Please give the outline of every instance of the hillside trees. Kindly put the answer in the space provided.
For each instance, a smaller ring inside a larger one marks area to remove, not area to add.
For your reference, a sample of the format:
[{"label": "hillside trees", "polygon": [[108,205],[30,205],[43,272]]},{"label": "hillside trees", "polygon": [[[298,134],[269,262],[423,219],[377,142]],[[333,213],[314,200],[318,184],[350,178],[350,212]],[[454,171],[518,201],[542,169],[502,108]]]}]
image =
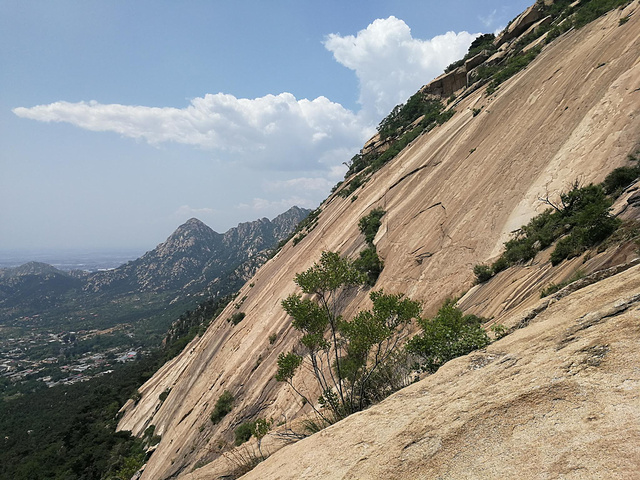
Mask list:
[{"label": "hillside trees", "polygon": [[[373,391],[376,377],[397,351],[408,324],[421,313],[419,303],[405,298],[400,294],[386,294],[382,291],[373,291],[370,295],[373,305],[372,309],[358,313],[349,321],[342,317],[341,311],[349,294],[366,281],[365,277],[359,272],[352,262],[335,252],[323,252],[319,261],[306,271],[296,275],[295,282],[306,296],[294,293],[282,301],[282,306],[292,318],[292,326],[302,334],[298,348],[293,351],[281,354],[278,359],[277,380],[289,383],[296,392],[311,404],[318,416],[326,423],[332,423],[366,407],[373,402],[378,393]],[[293,383],[293,377],[303,363],[309,364],[321,393],[319,410]]]}]

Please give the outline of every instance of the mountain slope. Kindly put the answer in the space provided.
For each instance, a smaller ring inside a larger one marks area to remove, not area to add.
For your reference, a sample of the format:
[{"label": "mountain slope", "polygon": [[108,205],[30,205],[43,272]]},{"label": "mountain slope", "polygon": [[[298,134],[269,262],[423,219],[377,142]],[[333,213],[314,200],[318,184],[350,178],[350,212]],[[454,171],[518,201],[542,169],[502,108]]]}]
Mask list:
[{"label": "mountain slope", "polygon": [[309,210],[293,207],[272,220],[264,218],[240,224],[221,235],[194,217],[177,228],[165,241],[141,257],[112,270],[95,272],[62,272],[49,265],[32,262],[16,268],[0,270],[0,324],[29,327],[18,319],[22,316],[44,314],[35,326],[57,330],[64,324],[66,329],[107,328],[117,324],[128,323],[135,324],[141,335],[162,337],[171,320],[188,308],[195,306],[198,298],[230,294],[238,289],[268,257],[268,251],[293,232],[297,224],[308,215]]},{"label": "mountain slope", "polygon": [[[616,10],[579,30],[570,31],[553,42],[523,71],[503,83],[497,91],[488,97],[481,88],[458,102],[455,115],[444,124],[415,139],[403,151],[370,178],[354,199],[334,195],[325,201],[317,225],[296,245],[291,242],[260,270],[242,290],[244,320],[236,326],[224,320],[237,310],[231,305],[207,331],[140,388],[140,403],[126,405],[119,427],[140,434],[151,424],[163,438],[144,470],[143,479],[188,478],[195,463],[213,462],[195,472],[203,478],[223,473],[229,466],[216,446],[232,439],[233,429],[246,420],[260,416],[288,422],[309,410],[286,386],[273,380],[278,353],[290,350],[297,339],[279,303],[296,289],[292,280],[295,274],[308,269],[324,250],[339,251],[353,259],[366,244],[358,228],[358,220],[377,206],[387,210],[374,243],[386,265],[375,286],[422,301],[427,315],[433,313],[448,296],[459,295],[473,285],[472,266],[493,260],[511,233],[544,207],[538,197],[565,189],[578,177],[585,183],[602,180],[610,170],[625,163],[627,154],[635,150],[640,140],[640,18],[637,0],[623,11]],[[552,269],[547,260],[519,269],[519,276],[511,278],[509,291],[497,278],[475,291],[474,310],[484,316],[483,307],[495,296],[504,296],[493,308],[493,316],[510,319],[537,301],[542,286],[576,268],[577,259]],[[214,404],[225,389],[238,398],[233,411],[215,426],[208,420]],[[368,305],[367,290],[361,290],[345,308],[346,318]],[[590,269],[635,253],[628,251],[617,258],[614,252],[594,253]],[[391,410],[381,410],[384,403],[372,410],[382,425],[397,422]],[[343,436],[357,435],[348,428],[368,411],[331,428],[345,428]],[[304,475],[317,468],[322,473],[322,460],[308,462]],[[159,394],[171,387],[169,397],[160,403]],[[456,376],[438,379],[431,377],[447,386]],[[421,432],[406,434],[422,443]],[[370,478],[382,478],[386,473],[379,471]],[[269,336],[276,334],[277,341],[270,343]],[[363,472],[350,479],[367,477]]]}]

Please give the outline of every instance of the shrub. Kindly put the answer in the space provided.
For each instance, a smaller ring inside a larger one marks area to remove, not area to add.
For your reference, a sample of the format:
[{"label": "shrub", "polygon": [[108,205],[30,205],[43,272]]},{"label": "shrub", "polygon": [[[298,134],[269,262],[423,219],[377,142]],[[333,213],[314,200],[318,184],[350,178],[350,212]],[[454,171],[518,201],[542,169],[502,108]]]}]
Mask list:
[{"label": "shrub", "polygon": [[249,440],[253,434],[256,425],[256,421],[250,421],[242,424],[235,429],[234,433],[235,437],[234,443],[237,447],[241,445]]},{"label": "shrub", "polygon": [[[399,295],[389,295],[377,290],[369,294],[373,304],[372,310],[360,312],[349,321],[343,318],[339,311],[345,295],[352,289],[363,283],[364,279],[352,263],[333,252],[323,252],[320,261],[304,272],[296,275],[295,281],[304,293],[312,297],[303,298],[300,294],[292,294],[282,302],[283,309],[292,317],[292,326],[302,333],[298,350],[307,353],[303,355],[293,352],[281,353],[278,358],[277,380],[287,382],[311,407],[324,424],[329,424],[369,405],[378,396],[371,393],[372,381],[397,350],[398,342],[411,320],[420,314],[420,305]],[[294,374],[306,359],[313,373],[321,393],[319,409],[293,384]],[[324,369],[325,365],[332,369],[330,374]]]},{"label": "shrub", "polygon": [[235,325],[239,324],[245,317],[247,315],[243,312],[237,312],[233,314],[232,315],[229,320],[231,322]]},{"label": "shrub", "polygon": [[268,338],[269,342],[270,345],[274,344],[277,338],[277,334],[275,333],[271,333]]},{"label": "shrub", "polygon": [[584,277],[585,275],[584,271],[579,269],[568,279],[564,281],[557,284],[551,283],[541,291],[540,296],[542,298],[557,292],[566,286]]},{"label": "shrub", "polygon": [[168,397],[171,391],[171,388],[166,388],[159,396],[159,400],[162,402],[164,402]]},{"label": "shrub", "polygon": [[384,263],[380,259],[377,253],[376,247],[372,245],[360,252],[358,259],[354,261],[354,267],[360,272],[367,276],[366,284],[373,286],[377,280],[384,267]]},{"label": "shrub", "polygon": [[615,169],[609,173],[603,182],[603,187],[606,194],[618,196],[622,190],[632,184],[640,175],[640,167],[620,167]]},{"label": "shrub", "polygon": [[407,343],[407,351],[420,357],[422,361],[421,367],[425,370],[432,373],[438,370],[443,364],[452,359],[488,345],[490,341],[488,336],[482,326],[483,319],[474,315],[464,315],[462,311],[456,307],[453,301],[447,301],[439,310],[436,316],[432,319],[419,319],[418,322],[423,332],[415,336]]},{"label": "shrub", "polygon": [[377,208],[370,211],[369,214],[363,217],[359,221],[359,228],[361,233],[365,236],[365,240],[369,245],[373,245],[373,241],[381,225],[381,220],[382,216],[386,213],[384,209],[380,208]]},{"label": "shrub", "polygon": [[480,284],[485,282],[492,278],[493,274],[491,268],[488,266],[479,264],[474,266],[473,272],[476,277],[476,284]]},{"label": "shrub", "polygon": [[216,402],[216,403],[210,417],[213,424],[219,423],[226,415],[232,411],[234,401],[234,397],[230,392],[225,390]]},{"label": "shrub", "polygon": [[491,265],[491,269],[494,276],[495,275],[500,272],[508,268],[508,264],[506,260],[503,256],[501,256]]}]

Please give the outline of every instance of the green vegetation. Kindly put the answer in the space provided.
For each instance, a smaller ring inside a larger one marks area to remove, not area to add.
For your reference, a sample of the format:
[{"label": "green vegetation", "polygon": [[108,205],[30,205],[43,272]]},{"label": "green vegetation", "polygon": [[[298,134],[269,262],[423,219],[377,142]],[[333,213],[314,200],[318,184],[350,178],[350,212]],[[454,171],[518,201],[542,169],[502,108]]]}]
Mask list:
[{"label": "green vegetation", "polygon": [[483,283],[502,270],[510,266],[531,260],[538,252],[557,242],[551,255],[551,263],[555,266],[565,259],[580,255],[586,250],[599,244],[615,232],[621,222],[609,213],[613,200],[606,195],[603,186],[591,184],[582,188],[576,183],[570,191],[560,194],[559,202],[555,204],[548,197],[542,200],[551,206],[520,229],[515,237],[505,243],[505,251],[492,266],[477,265],[473,268],[477,283]]},{"label": "green vegetation", "polygon": [[444,106],[441,101],[429,97],[418,91],[404,104],[396,106],[388,116],[382,120],[378,128],[381,139],[387,139],[391,142],[389,147],[384,153],[374,152],[366,154],[357,154],[351,159],[348,171],[344,178],[357,174],[353,179],[345,184],[337,191],[337,195],[345,198],[349,196],[366,182],[367,178],[391,160],[416,138],[423,133],[431,130],[437,125],[445,123],[455,112],[451,110],[444,111]]},{"label": "green vegetation", "polygon": [[129,479],[145,461],[144,443],[151,444],[159,439],[152,432],[143,439],[132,437],[129,432],[115,432],[119,409],[137,390],[138,386],[148,379],[162,363],[162,353],[158,352],[137,362],[120,366],[111,374],[95,378],[87,382],[48,388],[41,381],[25,384],[20,395],[13,399],[3,399],[0,403],[0,431],[3,437],[3,443],[0,452],[0,478],[18,480],[63,479],[67,480],[84,479],[106,480]]},{"label": "green vegetation", "polygon": [[366,283],[371,286],[375,284],[384,266],[377,253],[377,249],[373,243],[373,241],[381,225],[381,218],[386,212],[381,208],[377,208],[372,210],[369,214],[359,220],[359,228],[361,233],[365,236],[365,240],[368,246],[364,250],[360,252],[359,257],[354,263],[355,268],[366,276]]},{"label": "green vegetation", "polygon": [[542,298],[557,292],[566,286],[584,277],[585,275],[584,271],[579,269],[569,278],[566,280],[557,284],[551,283],[548,285],[541,291],[540,296]]},{"label": "green vegetation", "polygon": [[247,315],[243,312],[236,312],[231,315],[231,317],[227,320],[235,325],[239,324],[245,317]]},{"label": "green vegetation", "polygon": [[[561,193],[556,203],[548,197],[539,199],[551,207],[532,219],[516,233],[515,237],[505,243],[505,251],[491,266],[483,265],[476,265],[473,270],[476,277],[476,283],[483,283],[501,271],[513,265],[531,260],[538,252],[556,243],[550,257],[552,265],[557,265],[564,260],[580,255],[585,251],[602,243],[614,234],[623,223],[610,214],[610,208],[615,198],[640,177],[640,168],[637,155],[628,156],[637,165],[620,167],[610,172],[601,184],[582,187],[576,181],[568,192]],[[554,286],[550,286],[545,292],[553,293]]]},{"label": "green vegetation", "polygon": [[242,424],[235,429],[234,433],[235,437],[234,443],[237,447],[241,445],[249,440],[253,434],[254,430],[256,427],[256,421],[249,421]]},{"label": "green vegetation", "polygon": [[381,219],[384,215],[386,213],[384,209],[380,208],[377,208],[370,211],[369,214],[359,220],[359,228],[361,233],[365,236],[365,240],[367,244],[372,245],[375,237],[381,225]]},{"label": "green vegetation", "polygon": [[[299,294],[291,294],[281,305],[292,318],[292,326],[303,334],[298,349],[306,352],[303,356],[295,352],[283,353],[278,358],[277,380],[289,383],[296,392],[311,406],[322,421],[327,424],[364,408],[377,399],[382,394],[373,390],[375,375],[393,359],[403,333],[411,320],[419,315],[420,307],[418,303],[404,298],[400,295],[385,294],[381,291],[371,292],[372,310],[360,312],[349,322],[338,313],[344,297],[364,282],[363,276],[350,261],[333,252],[323,252],[320,261],[304,272],[296,275],[295,282],[308,297],[304,298]],[[322,394],[320,398],[320,410],[293,384],[293,376],[305,360],[309,363]]]},{"label": "green vegetation", "polygon": [[499,85],[525,68],[536,58],[543,47],[539,46],[525,52],[521,52],[511,57],[504,63],[498,66],[479,68],[478,81],[489,77],[491,80],[486,90],[487,95],[493,94],[497,89]]},{"label": "green vegetation", "polygon": [[456,307],[454,301],[447,301],[439,310],[436,316],[432,319],[417,319],[423,333],[413,337],[407,344],[407,350],[411,353],[416,355],[422,360],[421,368],[432,373],[449,360],[486,346],[491,342],[481,325],[486,320],[474,315],[463,315],[462,311]]},{"label": "green vegetation", "polygon": [[487,34],[481,35],[472,42],[466,55],[461,59],[451,64],[445,69],[445,73],[452,71],[464,65],[467,60],[475,56],[485,50],[491,53],[495,52],[496,48],[493,43],[495,35],[491,33]]},{"label": "green vegetation", "polygon": [[210,418],[213,424],[217,424],[231,411],[233,407],[234,397],[230,392],[225,390],[215,403],[214,408],[210,416]]},{"label": "green vegetation", "polygon": [[186,311],[172,324],[167,333],[163,342],[165,346],[164,350],[165,362],[177,355],[197,336],[202,335],[210,324],[224,309],[235,297],[234,293],[225,296],[201,302],[195,309]]},{"label": "green vegetation", "polygon": [[277,334],[275,333],[271,333],[268,338],[270,346],[271,345],[273,345],[277,339]]}]

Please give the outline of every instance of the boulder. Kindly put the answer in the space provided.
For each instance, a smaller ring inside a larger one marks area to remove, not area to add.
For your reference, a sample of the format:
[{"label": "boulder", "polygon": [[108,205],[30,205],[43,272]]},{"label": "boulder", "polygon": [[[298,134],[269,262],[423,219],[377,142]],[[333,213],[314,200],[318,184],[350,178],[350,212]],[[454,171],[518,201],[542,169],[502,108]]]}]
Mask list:
[{"label": "boulder", "polygon": [[446,98],[459,89],[466,87],[467,83],[467,79],[466,68],[463,66],[442,75],[438,77],[421,89],[422,93],[433,95],[443,98]]},{"label": "boulder", "polygon": [[484,50],[479,53],[473,57],[467,60],[464,65],[466,71],[468,72],[484,62],[489,58],[490,55],[488,50]]},{"label": "boulder", "polygon": [[542,14],[537,3],[530,7],[517,17],[494,41],[494,45],[499,46],[508,40],[510,40],[519,36],[530,26],[542,18]]}]

